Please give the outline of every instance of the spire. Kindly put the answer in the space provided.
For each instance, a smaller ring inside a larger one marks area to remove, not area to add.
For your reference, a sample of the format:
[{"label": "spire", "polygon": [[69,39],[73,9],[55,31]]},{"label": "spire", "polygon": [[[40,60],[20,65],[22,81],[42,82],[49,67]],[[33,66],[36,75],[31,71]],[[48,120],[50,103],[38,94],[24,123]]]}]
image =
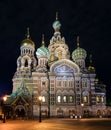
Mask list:
[{"label": "spire", "polygon": [[58,12],[56,12],[56,21],[58,21]]},{"label": "spire", "polygon": [[91,66],[92,64],[92,55],[90,53],[89,60]]},{"label": "spire", "polygon": [[77,47],[81,46],[80,45],[80,40],[78,35],[77,37]]},{"label": "spire", "polygon": [[29,27],[27,29],[27,33],[26,36],[28,40],[30,38]]},{"label": "spire", "polygon": [[92,55],[90,53],[89,60],[89,65],[88,70],[92,72],[95,72],[95,67],[93,66],[92,59]]},{"label": "spire", "polygon": [[42,34],[42,45],[45,45],[44,36],[44,34]]}]

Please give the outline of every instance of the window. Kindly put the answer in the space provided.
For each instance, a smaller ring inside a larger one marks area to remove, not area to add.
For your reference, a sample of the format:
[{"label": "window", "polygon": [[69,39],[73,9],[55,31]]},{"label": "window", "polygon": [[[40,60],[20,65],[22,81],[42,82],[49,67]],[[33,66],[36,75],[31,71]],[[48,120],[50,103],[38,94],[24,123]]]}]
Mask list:
[{"label": "window", "polygon": [[44,87],[46,85],[45,81],[42,81],[42,86]]},{"label": "window", "polygon": [[50,94],[51,97],[54,97],[54,94]]},{"label": "window", "polygon": [[69,96],[69,102],[72,103],[73,101],[73,96]]},{"label": "window", "polygon": [[54,84],[49,85],[52,87],[54,87]]},{"label": "window", "polygon": [[82,87],[87,87],[87,83],[86,82],[82,82]]},{"label": "window", "polygon": [[61,96],[57,96],[57,102],[60,103],[61,101]]},{"label": "window", "polygon": [[42,102],[46,102],[46,100],[45,96],[42,96]]},{"label": "window", "polygon": [[73,87],[73,81],[69,81],[69,87]]},{"label": "window", "polygon": [[25,67],[28,67],[28,60],[26,59],[25,63]]},{"label": "window", "polygon": [[50,83],[54,83],[54,80],[51,80]]},{"label": "window", "polygon": [[51,98],[51,101],[54,101],[54,98]]},{"label": "window", "polygon": [[63,102],[66,103],[67,101],[67,97],[65,96],[63,96]]},{"label": "window", "polygon": [[51,91],[54,91],[54,88],[51,88]]},{"label": "window", "polygon": [[86,103],[88,102],[88,97],[86,96],[83,97],[83,102]]},{"label": "window", "polygon": [[63,81],[63,87],[67,87],[67,81]]},{"label": "window", "polygon": [[59,86],[61,86],[61,81],[57,81],[57,86],[61,87]]},{"label": "window", "polygon": [[96,102],[99,103],[100,103],[100,97],[98,95],[96,98]]},{"label": "window", "polygon": [[101,101],[103,104],[104,100],[104,97],[101,97]]}]

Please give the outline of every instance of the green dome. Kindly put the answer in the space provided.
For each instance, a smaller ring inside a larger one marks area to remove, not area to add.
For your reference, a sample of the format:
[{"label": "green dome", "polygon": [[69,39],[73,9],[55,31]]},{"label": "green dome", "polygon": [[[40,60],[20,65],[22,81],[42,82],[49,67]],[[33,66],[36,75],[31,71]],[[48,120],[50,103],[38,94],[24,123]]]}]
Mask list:
[{"label": "green dome", "polygon": [[84,58],[85,59],[87,55],[86,51],[82,48],[79,47],[73,51],[72,56],[73,61],[74,60],[80,58]]},{"label": "green dome", "polygon": [[40,57],[45,56],[50,57],[50,53],[48,48],[43,45],[41,47],[37,49],[36,53],[37,57]]},{"label": "green dome", "polygon": [[27,38],[25,39],[21,42],[21,46],[28,46],[35,47],[35,45],[33,41],[31,39]]}]

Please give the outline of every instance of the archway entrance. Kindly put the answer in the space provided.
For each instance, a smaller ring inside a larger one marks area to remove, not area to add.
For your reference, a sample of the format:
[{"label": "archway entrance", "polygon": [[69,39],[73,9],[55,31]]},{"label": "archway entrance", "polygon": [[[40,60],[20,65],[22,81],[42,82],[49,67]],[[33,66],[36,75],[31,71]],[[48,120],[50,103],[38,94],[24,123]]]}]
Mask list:
[{"label": "archway entrance", "polygon": [[23,105],[18,105],[17,107],[16,105],[15,111],[15,115],[17,119],[21,119],[25,118],[26,114],[26,111]]},{"label": "archway entrance", "polygon": [[83,114],[85,118],[86,117],[89,117],[89,110],[84,110]]},{"label": "archway entrance", "polygon": [[60,107],[57,111],[57,117],[64,117],[63,112],[63,111]]},{"label": "archway entrance", "polygon": [[97,117],[100,117],[102,113],[101,112],[99,109],[97,112]]}]

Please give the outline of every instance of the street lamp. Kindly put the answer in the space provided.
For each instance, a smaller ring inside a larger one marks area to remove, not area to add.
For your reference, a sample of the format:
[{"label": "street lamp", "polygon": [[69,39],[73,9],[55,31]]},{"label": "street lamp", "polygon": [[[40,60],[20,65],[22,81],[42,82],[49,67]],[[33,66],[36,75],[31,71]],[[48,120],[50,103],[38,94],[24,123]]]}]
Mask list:
[{"label": "street lamp", "polygon": [[4,113],[3,119],[3,123],[7,122],[6,121],[6,115],[5,104],[4,103],[7,99],[7,97],[5,95],[3,98],[3,115]]},{"label": "street lamp", "polygon": [[83,111],[84,103],[81,103],[81,108],[82,118],[83,116]]},{"label": "street lamp", "polygon": [[42,96],[39,96],[39,122],[41,122],[41,106]]}]

